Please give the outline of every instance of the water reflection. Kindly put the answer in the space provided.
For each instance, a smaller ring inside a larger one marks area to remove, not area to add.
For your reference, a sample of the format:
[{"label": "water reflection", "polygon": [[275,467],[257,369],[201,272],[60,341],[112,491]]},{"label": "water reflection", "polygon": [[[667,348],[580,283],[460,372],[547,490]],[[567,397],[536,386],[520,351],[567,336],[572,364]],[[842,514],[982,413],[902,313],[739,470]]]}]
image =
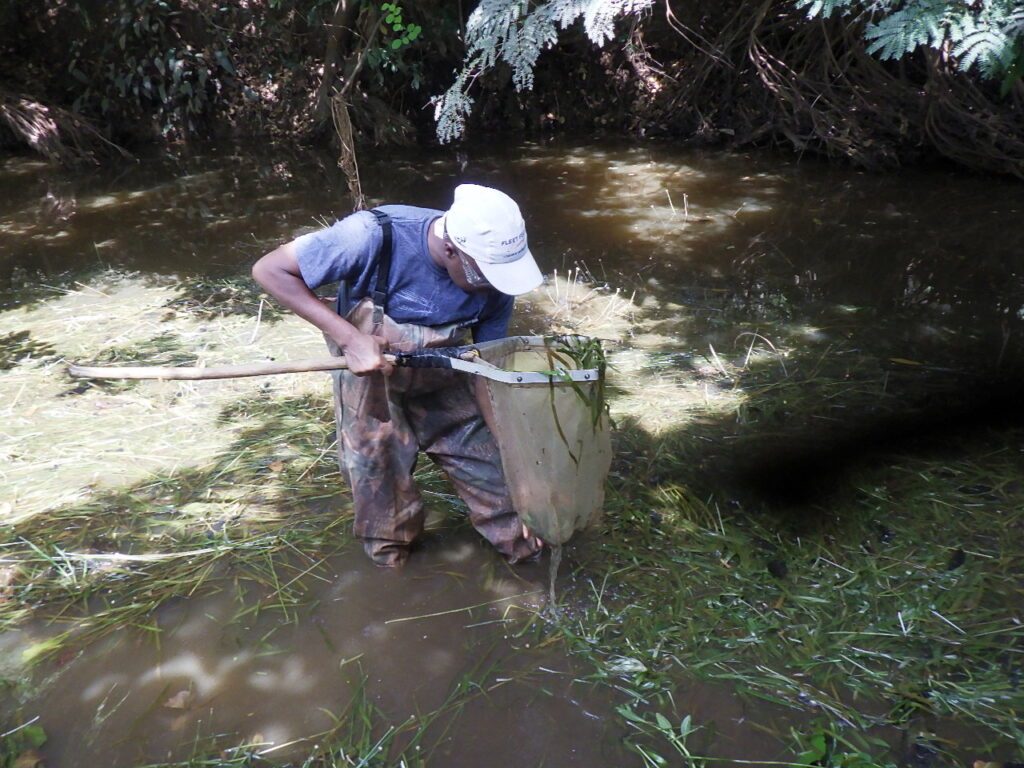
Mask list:
[{"label": "water reflection", "polygon": [[[880,310],[932,308],[940,313],[971,305],[973,314],[986,304],[1012,314],[1020,310],[1023,190],[1012,182],[925,172],[875,176],[805,161],[798,166],[781,157],[677,152],[663,146],[591,148],[529,145],[505,151],[468,149],[463,156],[390,153],[387,158],[367,154],[363,160],[365,188],[372,201],[399,201],[444,207],[457,180],[498,184],[519,199],[531,225],[531,242],[543,269],[564,271],[580,262],[597,277],[621,286],[639,276],[659,279],[659,298],[692,302],[686,288],[729,289],[748,308],[770,294],[799,303],[828,301]],[[100,264],[164,273],[222,275],[242,273],[264,251],[297,232],[347,212],[343,181],[329,157],[307,152],[288,157],[228,151],[175,163],[153,159],[80,176],[57,173],[33,163],[11,163],[0,175],[0,287],[17,288],[29,272],[47,277]]]}]

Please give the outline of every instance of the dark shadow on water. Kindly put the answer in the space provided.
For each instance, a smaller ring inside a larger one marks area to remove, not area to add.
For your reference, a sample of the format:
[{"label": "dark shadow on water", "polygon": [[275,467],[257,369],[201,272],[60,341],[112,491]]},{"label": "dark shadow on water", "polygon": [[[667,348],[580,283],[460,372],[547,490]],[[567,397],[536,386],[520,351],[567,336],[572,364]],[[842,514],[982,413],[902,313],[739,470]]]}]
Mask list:
[{"label": "dark shadow on water", "polygon": [[920,457],[940,458],[957,455],[979,438],[1024,427],[1024,401],[1019,397],[1024,375],[1023,369],[1015,373],[1003,372],[1001,379],[959,377],[952,390],[926,394],[915,399],[889,405],[890,413],[850,417],[852,422],[764,439],[765,447],[749,446],[749,455],[738,456],[733,471],[724,472],[725,484],[752,495],[774,509],[824,505],[843,488],[844,482],[852,472],[910,454]]}]

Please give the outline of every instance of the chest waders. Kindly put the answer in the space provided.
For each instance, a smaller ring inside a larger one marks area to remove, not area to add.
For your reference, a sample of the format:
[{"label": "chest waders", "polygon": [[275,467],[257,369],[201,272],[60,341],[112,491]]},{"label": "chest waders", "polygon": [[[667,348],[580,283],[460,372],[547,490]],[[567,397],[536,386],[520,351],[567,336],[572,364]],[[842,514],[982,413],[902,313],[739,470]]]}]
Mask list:
[{"label": "chest waders", "polygon": [[[407,558],[410,546],[423,532],[425,509],[412,475],[421,450],[444,470],[460,498],[467,504],[472,525],[512,563],[534,555],[534,545],[525,540],[506,485],[497,444],[481,416],[470,377],[448,369],[396,368],[388,378],[379,373],[357,376],[343,370],[333,373],[339,466],[349,482],[355,515],[354,534],[362,539],[367,553],[379,566],[399,565]],[[467,330],[457,325],[429,326],[395,322],[385,313],[393,249],[392,223],[386,213],[372,210],[382,229],[382,244],[377,256],[377,275],[372,294],[350,307],[345,286],[339,286],[337,309],[358,331],[386,338],[390,351],[406,352],[424,348],[454,346],[468,342]],[[326,341],[333,356],[342,354],[332,339]]]}]

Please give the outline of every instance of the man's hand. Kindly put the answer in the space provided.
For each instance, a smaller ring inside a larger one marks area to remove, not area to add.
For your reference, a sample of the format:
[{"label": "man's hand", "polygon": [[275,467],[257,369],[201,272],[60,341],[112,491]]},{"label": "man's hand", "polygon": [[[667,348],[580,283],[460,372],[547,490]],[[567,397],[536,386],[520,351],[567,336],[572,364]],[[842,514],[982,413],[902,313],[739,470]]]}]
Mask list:
[{"label": "man's hand", "polygon": [[388,342],[383,338],[360,332],[350,334],[345,344],[339,344],[343,349],[349,372],[360,376],[379,370],[385,375],[390,375],[395,367],[383,357]]}]

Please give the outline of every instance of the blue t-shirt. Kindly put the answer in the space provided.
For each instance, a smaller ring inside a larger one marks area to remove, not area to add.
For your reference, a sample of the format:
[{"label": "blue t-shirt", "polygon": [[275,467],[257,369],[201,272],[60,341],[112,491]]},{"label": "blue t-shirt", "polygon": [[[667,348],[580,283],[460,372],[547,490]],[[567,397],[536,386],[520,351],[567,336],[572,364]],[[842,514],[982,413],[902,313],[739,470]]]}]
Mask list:
[{"label": "blue t-shirt", "polygon": [[[468,293],[453,283],[446,270],[435,264],[427,249],[428,226],[444,212],[438,210],[398,205],[377,207],[391,217],[393,233],[393,255],[387,290],[387,313],[395,322],[432,326],[455,324],[470,328],[477,343],[506,337],[513,306],[514,298],[494,290],[483,293]],[[371,294],[376,283],[377,254],[382,242],[382,230],[373,214],[367,210],[347,216],[330,227],[301,236],[294,241],[301,275],[307,286],[314,289],[326,284],[342,281],[346,283],[349,300],[354,303]]]}]

